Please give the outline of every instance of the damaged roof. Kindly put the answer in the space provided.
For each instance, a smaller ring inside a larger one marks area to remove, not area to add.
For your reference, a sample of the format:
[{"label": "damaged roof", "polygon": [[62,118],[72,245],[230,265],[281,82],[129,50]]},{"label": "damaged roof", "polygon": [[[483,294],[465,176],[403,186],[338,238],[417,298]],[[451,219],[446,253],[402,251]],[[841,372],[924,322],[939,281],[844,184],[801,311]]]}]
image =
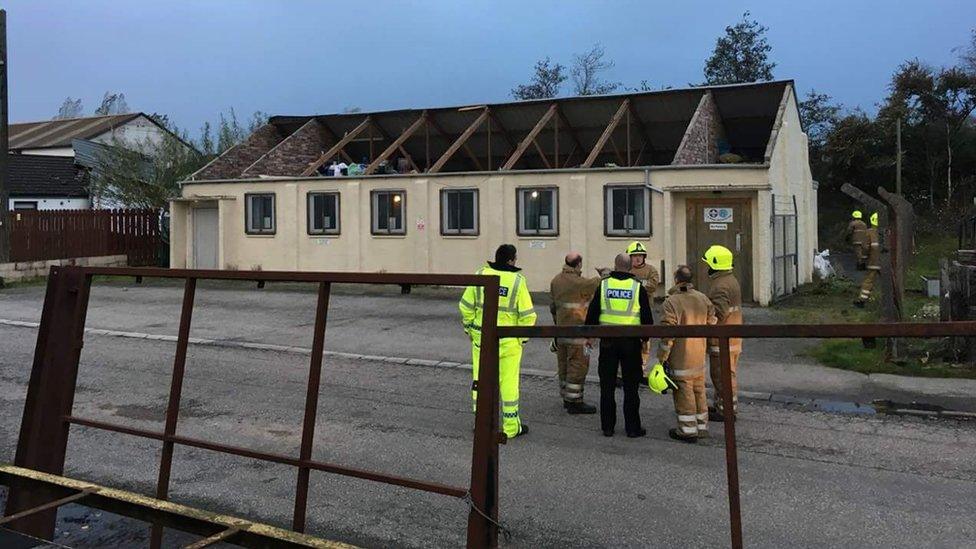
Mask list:
[{"label": "damaged roof", "polygon": [[[511,169],[549,169],[585,166],[585,161],[604,133],[610,131],[601,150],[597,151],[592,168],[610,164],[640,166],[671,164],[703,96],[711,94],[730,150],[746,162],[762,163],[784,94],[792,88],[792,80],[721,86],[709,86],[597,96],[587,96],[433,108],[293,116],[275,116],[248,141],[232,149],[195,174],[195,180],[308,175],[323,153],[352,132],[360,131],[333,157],[338,160],[370,163],[412,126],[415,130],[389,157],[391,164],[397,159],[411,160],[418,172],[426,171],[467,131],[471,135],[443,165],[440,172],[467,172],[499,169],[553,107],[545,125]],[[472,126],[485,112],[488,116],[472,131]],[[608,125],[616,117],[620,121],[608,131]]]},{"label": "damaged roof", "polygon": [[73,139],[91,139],[121,126],[143,115],[139,113],[51,120],[35,122],[15,123],[9,125],[9,149],[14,150],[25,149],[70,147]]}]

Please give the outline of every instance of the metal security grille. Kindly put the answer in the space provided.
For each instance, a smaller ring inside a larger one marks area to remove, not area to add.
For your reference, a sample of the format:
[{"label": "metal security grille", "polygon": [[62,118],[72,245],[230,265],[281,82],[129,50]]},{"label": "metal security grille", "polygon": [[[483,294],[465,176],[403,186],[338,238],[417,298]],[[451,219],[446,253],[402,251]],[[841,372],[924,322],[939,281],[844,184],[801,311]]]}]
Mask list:
[{"label": "metal security grille", "polygon": [[778,196],[774,194],[772,198],[772,212],[771,219],[773,250],[772,258],[773,290],[772,294],[774,299],[795,293],[798,283],[799,273],[797,253],[798,245],[797,220],[797,209],[795,196]]}]

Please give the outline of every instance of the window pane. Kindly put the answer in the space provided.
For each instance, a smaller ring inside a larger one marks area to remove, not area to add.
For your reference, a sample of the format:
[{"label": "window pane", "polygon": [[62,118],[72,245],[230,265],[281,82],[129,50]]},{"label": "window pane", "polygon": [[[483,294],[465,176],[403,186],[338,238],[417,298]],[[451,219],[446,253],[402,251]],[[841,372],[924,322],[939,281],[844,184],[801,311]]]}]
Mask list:
[{"label": "window pane", "polygon": [[524,201],[524,229],[527,231],[537,231],[539,228],[540,206],[540,192],[529,190],[523,191]]},{"label": "window pane", "polygon": [[474,203],[475,193],[472,191],[465,191],[460,193],[459,194],[459,223],[459,228],[463,230],[475,230],[475,222]]},{"label": "window pane", "polygon": [[638,189],[630,189],[629,203],[630,209],[633,216],[633,223],[631,228],[636,231],[647,231],[647,213],[645,207],[645,197],[646,189]]},{"label": "window pane", "polygon": [[540,203],[539,208],[539,219],[538,228],[541,230],[549,230],[553,228],[553,191],[540,191],[539,194]]},{"label": "window pane", "polygon": [[389,230],[390,207],[390,195],[387,193],[378,193],[375,197],[377,201],[377,209],[376,224],[377,230]]},{"label": "window pane", "polygon": [[403,210],[402,205],[402,196],[398,193],[391,194],[390,220],[389,225],[390,230],[401,230],[403,226],[402,221]]},{"label": "window pane", "polygon": [[272,198],[269,196],[262,196],[259,200],[261,207],[261,228],[264,230],[272,230],[273,226],[273,213]]},{"label": "window pane", "polygon": [[338,196],[333,194],[323,196],[324,217],[323,222],[323,228],[327,230],[336,230],[338,227],[338,215],[337,208]]},{"label": "window pane", "polygon": [[617,189],[611,190],[612,212],[612,230],[621,231],[627,229],[626,221],[628,213],[627,189]]},{"label": "window pane", "polygon": [[448,222],[447,229],[450,231],[456,231],[460,228],[459,217],[459,193],[454,191],[447,193],[447,216]]},{"label": "window pane", "polygon": [[323,222],[324,212],[324,201],[325,197],[322,195],[312,195],[311,200],[311,229],[314,231],[320,231],[324,230]]}]

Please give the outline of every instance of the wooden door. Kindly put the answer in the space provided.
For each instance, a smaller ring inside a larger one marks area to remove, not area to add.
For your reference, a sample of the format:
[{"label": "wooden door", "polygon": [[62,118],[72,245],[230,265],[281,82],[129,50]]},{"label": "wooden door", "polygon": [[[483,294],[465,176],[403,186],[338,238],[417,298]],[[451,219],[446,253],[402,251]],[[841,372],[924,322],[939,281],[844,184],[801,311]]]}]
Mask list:
[{"label": "wooden door", "polygon": [[688,199],[686,209],[687,237],[687,261],[695,270],[695,286],[702,291],[707,293],[710,280],[707,274],[707,267],[701,259],[708,247],[718,244],[726,247],[734,253],[734,271],[741,286],[743,302],[753,301],[753,288],[751,200],[741,199]]}]

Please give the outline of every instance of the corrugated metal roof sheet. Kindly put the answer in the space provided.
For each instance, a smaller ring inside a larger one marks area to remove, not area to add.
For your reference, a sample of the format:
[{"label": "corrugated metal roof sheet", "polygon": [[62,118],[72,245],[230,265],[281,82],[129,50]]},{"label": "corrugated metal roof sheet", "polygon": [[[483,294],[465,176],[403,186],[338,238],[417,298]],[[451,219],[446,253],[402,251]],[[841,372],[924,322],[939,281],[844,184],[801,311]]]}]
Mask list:
[{"label": "corrugated metal roof sheet", "polygon": [[8,154],[7,179],[11,196],[51,196],[84,197],[88,196],[88,182],[87,171],[76,166],[73,158],[43,155]]},{"label": "corrugated metal roof sheet", "polygon": [[139,112],[119,115],[113,115],[9,124],[9,146],[11,150],[42,148],[70,147],[72,139],[92,139],[143,115]]}]

